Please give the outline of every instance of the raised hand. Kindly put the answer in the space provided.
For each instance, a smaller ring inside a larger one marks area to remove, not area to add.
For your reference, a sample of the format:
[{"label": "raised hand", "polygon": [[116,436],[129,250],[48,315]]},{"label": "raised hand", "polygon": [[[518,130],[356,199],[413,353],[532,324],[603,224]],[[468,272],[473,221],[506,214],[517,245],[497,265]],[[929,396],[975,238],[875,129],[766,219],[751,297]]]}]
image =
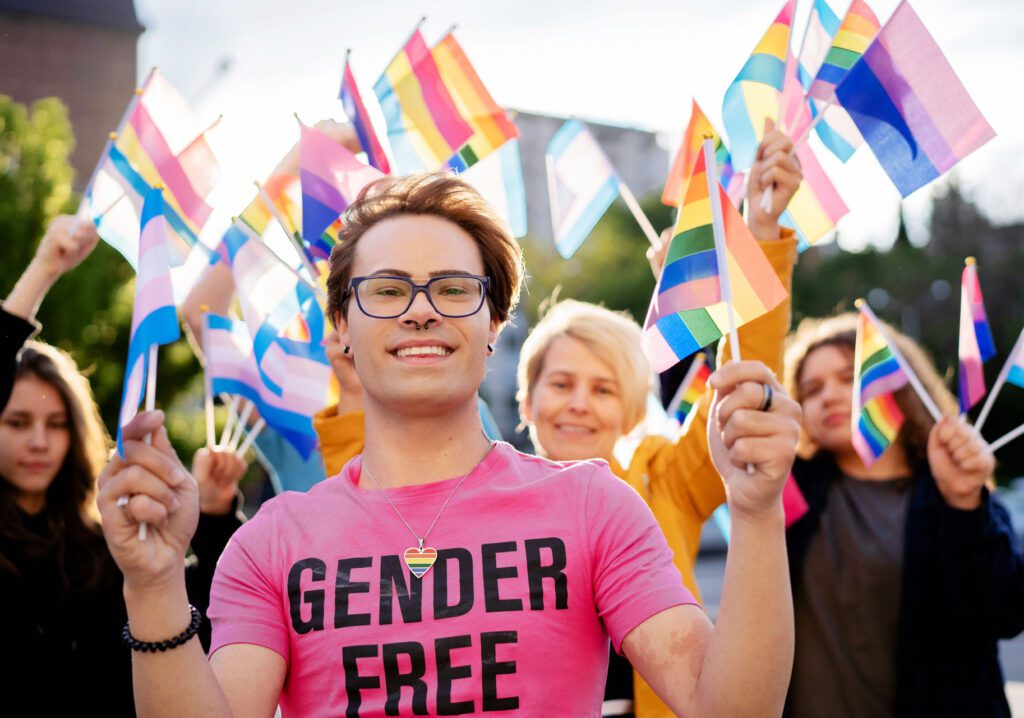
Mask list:
[{"label": "raised hand", "polygon": [[[778,219],[796,192],[803,178],[798,158],[793,153],[793,145],[791,139],[781,131],[768,118],[764,137],[758,148],[754,164],[748,174],[747,198],[748,212],[748,225],[755,237],[761,241],[775,239],[779,236]],[[771,187],[771,210],[766,212],[761,206],[762,195],[766,187]]]},{"label": "raised hand", "polygon": [[[197,526],[199,511],[198,484],[180,462],[170,443],[165,429],[163,411],[140,412],[123,428],[124,460],[116,453],[100,474],[98,502],[104,536],[113,557],[124,575],[126,587],[154,588],[183,579],[183,564],[187,548]],[[149,527],[145,541],[138,539],[138,523],[146,523]],[[145,443],[146,435],[151,435],[152,444]],[[118,502],[121,497],[128,497],[127,501]]]},{"label": "raised hand", "polygon": [[205,514],[222,515],[230,513],[235,498],[238,494],[238,484],[248,468],[247,462],[231,450],[205,447],[199,449],[193,457],[192,466],[192,474],[198,484],[200,511]]},{"label": "raised hand", "polygon": [[95,225],[87,220],[79,221],[76,217],[69,215],[60,215],[52,220],[36,252],[34,261],[38,262],[55,277],[67,272],[76,267],[90,254],[97,244],[99,238]]},{"label": "raised hand", "polygon": [[[708,441],[712,461],[725,481],[730,509],[736,513],[761,514],[781,508],[781,492],[793,464],[800,429],[801,411],[798,403],[789,398],[768,367],[757,361],[729,362],[710,376],[709,383],[715,392],[708,424]],[[770,408],[761,410],[766,394],[764,387],[766,383],[772,390]],[[747,464],[753,465],[753,473],[748,473]]]},{"label": "raised hand", "polygon": [[958,418],[944,417],[932,427],[928,437],[927,456],[930,469],[938,487],[946,503],[954,508],[966,510],[977,508],[981,504],[982,488],[993,473],[995,466],[995,459],[987,443],[973,428]]}]

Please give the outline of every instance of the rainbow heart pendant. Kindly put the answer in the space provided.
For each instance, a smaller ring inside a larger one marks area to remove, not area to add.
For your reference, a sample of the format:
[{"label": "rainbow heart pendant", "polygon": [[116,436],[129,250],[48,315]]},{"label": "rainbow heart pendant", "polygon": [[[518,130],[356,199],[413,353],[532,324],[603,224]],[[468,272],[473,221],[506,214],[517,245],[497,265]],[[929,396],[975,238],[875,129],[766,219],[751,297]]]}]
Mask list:
[{"label": "rainbow heart pendant", "polygon": [[410,547],[404,552],[404,561],[413,575],[417,578],[422,578],[436,562],[437,557],[437,553],[436,549],[429,547],[424,548]]}]

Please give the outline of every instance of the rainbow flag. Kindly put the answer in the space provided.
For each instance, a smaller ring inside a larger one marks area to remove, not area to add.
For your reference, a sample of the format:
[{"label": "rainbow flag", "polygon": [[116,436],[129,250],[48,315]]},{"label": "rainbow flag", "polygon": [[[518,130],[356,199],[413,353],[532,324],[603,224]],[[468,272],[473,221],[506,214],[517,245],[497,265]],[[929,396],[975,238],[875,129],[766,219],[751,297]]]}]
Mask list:
[{"label": "rainbow flag", "polygon": [[446,164],[474,134],[474,130],[462,117],[418,28],[388,66],[373,88],[386,118],[389,140],[398,170],[402,173],[438,169]]},{"label": "rainbow flag", "polygon": [[180,333],[169,269],[163,193],[158,189],[152,189],[146,194],[143,205],[132,321],[124,384],[118,423],[117,439],[118,453],[124,458],[122,428],[134,418],[145,395],[149,370],[155,371],[156,367],[150,367],[150,347],[176,342],[180,337]]},{"label": "rainbow flag", "polygon": [[311,244],[319,239],[357,197],[360,191],[367,185],[384,176],[378,169],[362,163],[342,145],[317,129],[300,123],[300,176],[302,191],[302,237]]},{"label": "rainbow flag", "polygon": [[938,46],[908,2],[904,0],[858,61],[835,88],[835,94],[902,195],[906,196],[934,179],[996,135],[982,115]]},{"label": "rainbow flag", "polygon": [[984,306],[976,265],[973,258],[969,258],[962,273],[959,348],[958,394],[960,413],[966,413],[984,397],[986,390],[982,364],[996,355],[994,342]]},{"label": "rainbow flag", "polygon": [[851,417],[851,434],[853,446],[866,466],[870,467],[892,443],[904,421],[904,417],[895,400],[893,393],[907,384],[909,380],[901,364],[893,353],[883,333],[863,308],[859,313],[854,360],[854,381]]},{"label": "rainbow flag", "polygon": [[348,59],[346,58],[339,98],[347,116],[354,126],[361,146],[367,157],[369,164],[385,174],[390,173],[390,164],[372,125],[369,115],[364,104]]},{"label": "rainbow flag", "polygon": [[808,96],[821,100],[827,101],[833,97],[836,85],[844,78],[851,67],[858,61],[880,30],[881,25],[877,17],[864,0],[853,0],[841,25],[833,38],[831,46],[808,90]]},{"label": "rainbow flag", "polygon": [[710,132],[713,136],[719,180],[732,201],[737,205],[742,201],[744,173],[735,173],[732,163],[732,158],[722,139],[694,99],[689,122],[683,134],[682,141],[673,161],[662,195],[662,203],[669,206],[678,206],[682,201],[689,178],[689,173],[696,161],[696,157],[701,151],[704,135]]},{"label": "rainbow flag", "polygon": [[785,4],[733,82],[726,90],[723,105],[723,123],[729,138],[734,165],[737,169],[745,171],[753,165],[758,145],[763,137],[766,118],[776,119],[779,111],[779,100],[783,87],[795,4],[795,0],[787,0]]},{"label": "rainbow flag", "polygon": [[[688,355],[713,342],[730,330],[729,304],[738,327],[766,313],[784,300],[786,291],[738,212],[715,177],[713,167],[708,172],[706,156],[713,156],[713,144],[709,139],[697,159],[675,227],[662,272],[654,292],[644,327],[642,346],[655,371],[663,372]],[[724,230],[724,236],[719,236],[716,225]]]},{"label": "rainbow flag", "polygon": [[681,428],[685,428],[693,407],[704,393],[706,389],[711,370],[706,361],[706,356],[703,352],[699,352],[695,355],[691,365],[666,411],[668,417],[676,422]]},{"label": "rainbow flag", "polygon": [[519,131],[504,109],[497,105],[475,71],[453,33],[449,32],[431,51],[443,82],[451,95],[461,116],[472,129],[473,134],[448,161],[448,166],[460,173],[503,145],[508,141],[519,137]]}]

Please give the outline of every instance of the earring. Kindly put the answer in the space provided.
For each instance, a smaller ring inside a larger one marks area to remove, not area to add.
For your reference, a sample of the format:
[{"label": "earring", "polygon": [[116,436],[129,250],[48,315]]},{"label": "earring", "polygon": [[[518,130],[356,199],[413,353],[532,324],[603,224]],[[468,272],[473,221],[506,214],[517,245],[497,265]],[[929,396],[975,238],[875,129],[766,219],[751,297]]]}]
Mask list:
[{"label": "earring", "polygon": [[488,343],[486,346],[487,348],[487,354],[489,355],[493,355],[495,351],[495,348],[493,344]]},{"label": "earring", "polygon": [[343,349],[343,353],[347,355],[350,354],[350,346],[346,345]]}]

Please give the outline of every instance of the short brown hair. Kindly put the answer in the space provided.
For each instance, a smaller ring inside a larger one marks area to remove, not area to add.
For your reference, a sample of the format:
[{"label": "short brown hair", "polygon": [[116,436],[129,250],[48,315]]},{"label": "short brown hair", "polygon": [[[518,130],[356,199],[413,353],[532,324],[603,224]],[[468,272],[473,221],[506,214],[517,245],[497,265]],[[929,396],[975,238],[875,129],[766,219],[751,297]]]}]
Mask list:
[{"label": "short brown hair", "polygon": [[[787,392],[802,405],[803,399],[799,390],[803,367],[807,357],[815,350],[829,345],[849,353],[852,363],[855,350],[858,314],[845,313],[822,319],[804,319],[791,336],[785,357],[784,382]],[[941,412],[948,415],[956,414],[957,403],[926,353],[917,343],[885,322],[881,322],[886,333],[893,341]],[[911,387],[907,385],[892,394],[906,419],[896,439],[901,442],[912,462],[926,459],[928,435],[935,420]],[[815,449],[804,435],[801,439],[801,447],[804,453]]]},{"label": "short brown hair", "polygon": [[518,302],[524,271],[524,266],[521,248],[505,224],[475,189],[463,180],[449,173],[438,172],[383,178],[366,187],[344,215],[338,242],[332,251],[327,286],[329,316],[333,319],[339,312],[346,313],[349,299],[348,287],[358,241],[371,227],[389,218],[406,215],[428,215],[448,220],[465,231],[473,238],[480,250],[489,284],[487,300],[491,315],[503,325],[508,321]]}]

